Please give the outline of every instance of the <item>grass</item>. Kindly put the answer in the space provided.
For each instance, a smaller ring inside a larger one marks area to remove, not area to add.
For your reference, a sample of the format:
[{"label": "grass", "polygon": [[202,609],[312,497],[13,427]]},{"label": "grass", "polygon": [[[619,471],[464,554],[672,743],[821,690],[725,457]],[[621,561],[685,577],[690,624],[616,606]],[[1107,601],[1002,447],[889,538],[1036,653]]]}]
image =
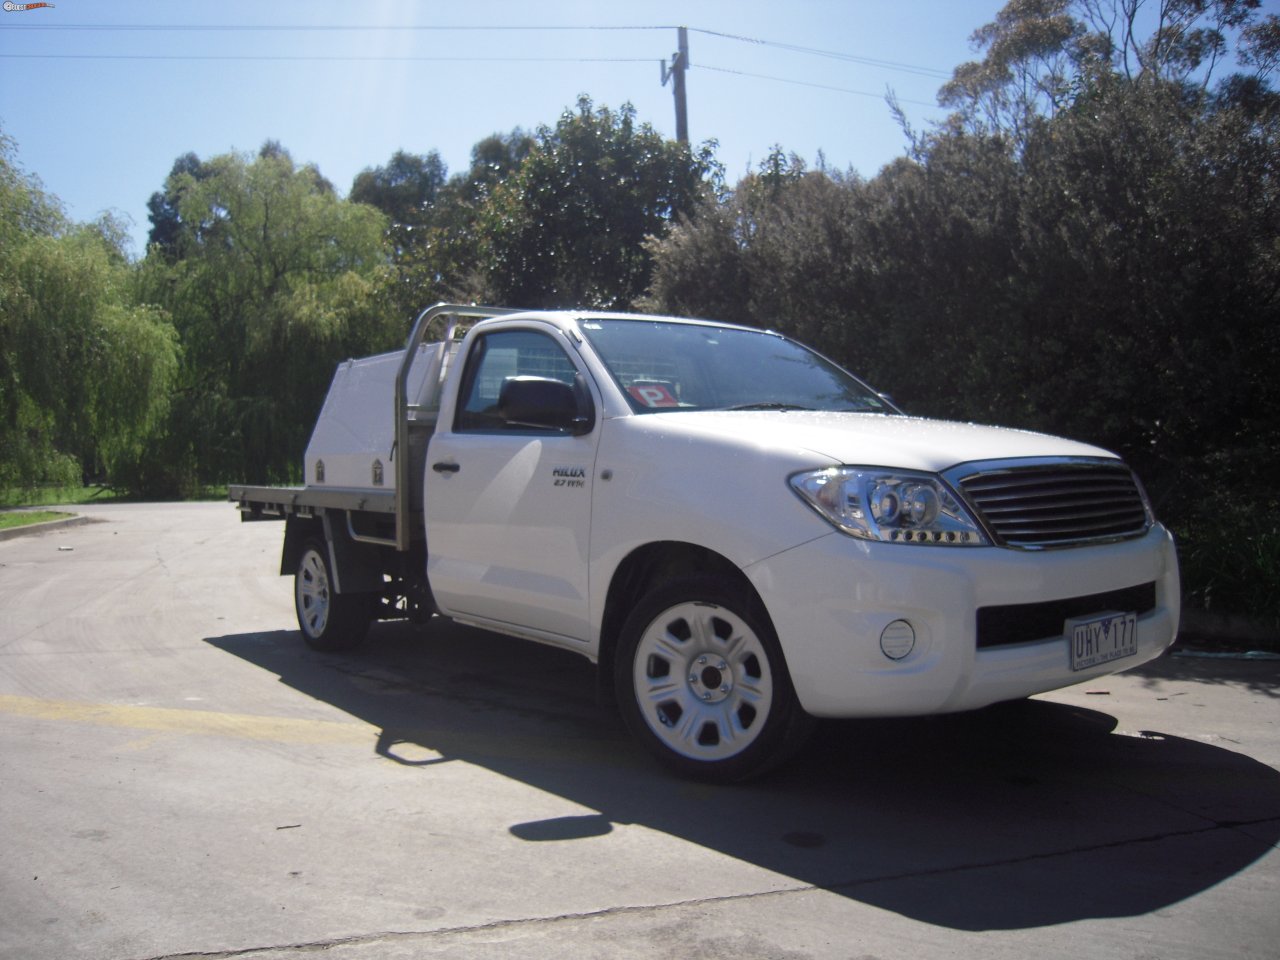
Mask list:
[{"label": "grass", "polygon": [[[141,502],[146,498],[138,498],[102,485],[88,486],[27,489],[0,489],[0,509],[19,507],[35,507],[123,502]],[[209,501],[227,500],[227,485],[204,485],[196,495],[186,498],[190,500]]]},{"label": "grass", "polygon": [[0,489],[0,530],[4,530],[28,526],[48,521],[72,517],[76,514],[55,510],[15,510],[14,507],[41,507],[99,502],[116,499],[114,494],[102,487],[72,487],[68,488]]},{"label": "grass", "polygon": [[21,506],[27,507],[82,504],[108,502],[121,499],[118,494],[106,487],[100,486],[83,486],[81,487],[54,487],[31,489],[0,489],[0,508]]},{"label": "grass", "polygon": [[73,514],[57,511],[42,510],[38,511],[6,511],[0,512],[0,530],[15,528],[74,516]]},{"label": "grass", "polygon": [[[53,520],[71,517],[76,515],[65,511],[50,510],[14,509],[21,508],[68,506],[117,502],[128,502],[130,498],[106,486],[51,487],[32,489],[0,489],[0,530],[22,527]],[[200,492],[199,500],[227,500],[227,488],[223,486],[205,486]]]}]

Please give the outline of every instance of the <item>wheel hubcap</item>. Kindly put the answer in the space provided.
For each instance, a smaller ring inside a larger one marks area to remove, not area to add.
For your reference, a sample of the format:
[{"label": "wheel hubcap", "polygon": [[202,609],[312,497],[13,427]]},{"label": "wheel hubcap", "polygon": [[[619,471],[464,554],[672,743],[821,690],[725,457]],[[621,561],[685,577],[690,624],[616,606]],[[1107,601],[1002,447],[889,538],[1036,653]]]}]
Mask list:
[{"label": "wheel hubcap", "polygon": [[633,682],[637,700],[647,725],[665,746],[683,756],[706,761],[722,760],[738,754],[751,745],[763,730],[773,698],[773,686],[765,647],[754,631],[730,609],[716,605],[690,601],[676,605],[655,618],[646,629],[639,642],[633,668]]},{"label": "wheel hubcap", "polygon": [[327,623],[330,602],[328,578],[323,559],[315,550],[308,550],[302,559],[295,585],[298,610],[300,622],[310,637],[317,637],[322,635]]},{"label": "wheel hubcap", "polygon": [[689,690],[705,703],[719,703],[730,697],[734,688],[734,678],[729,665],[722,657],[697,656],[695,666],[688,678]]}]

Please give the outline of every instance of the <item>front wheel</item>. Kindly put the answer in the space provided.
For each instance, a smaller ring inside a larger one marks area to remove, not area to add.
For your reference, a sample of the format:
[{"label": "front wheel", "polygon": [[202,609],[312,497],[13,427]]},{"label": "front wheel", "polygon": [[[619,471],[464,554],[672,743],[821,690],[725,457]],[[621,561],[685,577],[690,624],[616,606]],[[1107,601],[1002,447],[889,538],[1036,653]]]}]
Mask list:
[{"label": "front wheel", "polygon": [[368,594],[342,594],[334,591],[327,546],[321,541],[313,540],[304,545],[295,576],[295,604],[298,621],[305,642],[314,649],[328,652],[351,649],[359,645],[366,635],[371,618],[370,598]]},{"label": "front wheel", "polygon": [[714,782],[735,782],[760,773],[787,758],[802,743],[812,724],[795,697],[780,647],[766,613],[726,579],[699,576],[662,586],[645,596],[627,620],[620,634],[615,676],[616,697],[628,727],[665,765],[684,776]]}]

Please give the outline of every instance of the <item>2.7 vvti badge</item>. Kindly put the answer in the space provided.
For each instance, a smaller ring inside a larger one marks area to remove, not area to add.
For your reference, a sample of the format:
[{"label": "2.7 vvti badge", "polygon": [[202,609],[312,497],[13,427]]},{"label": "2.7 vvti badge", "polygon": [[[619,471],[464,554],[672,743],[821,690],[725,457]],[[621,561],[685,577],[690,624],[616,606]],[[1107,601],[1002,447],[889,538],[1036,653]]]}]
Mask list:
[{"label": "2.7 vvti badge", "polygon": [[[245,520],[285,519],[281,573],[295,577],[296,615],[306,642],[323,651],[356,646],[373,620],[441,616],[576,651],[597,663],[601,693],[618,705],[630,729],[658,758],[682,774],[721,782],[746,778],[784,759],[801,742],[814,717],[893,716],[961,711],[1057,688],[1144,662],[1172,643],[1180,617],[1178,571],[1171,536],[1155,519],[1137,477],[1115,455],[1092,446],[1024,431],[912,418],[849,372],[792,340],[767,331],[728,324],[592,312],[530,312],[438,305],[420,315],[403,351],[340,364],[305,455],[305,486],[291,488],[231,487]],[[438,341],[427,338],[437,321],[446,325]]]}]

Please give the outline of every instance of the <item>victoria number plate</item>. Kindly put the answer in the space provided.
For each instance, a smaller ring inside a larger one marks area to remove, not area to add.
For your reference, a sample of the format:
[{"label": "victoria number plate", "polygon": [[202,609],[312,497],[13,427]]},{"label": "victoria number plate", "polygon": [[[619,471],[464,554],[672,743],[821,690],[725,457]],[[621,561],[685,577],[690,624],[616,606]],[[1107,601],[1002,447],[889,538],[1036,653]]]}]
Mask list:
[{"label": "victoria number plate", "polygon": [[1075,671],[1087,669],[1131,656],[1136,655],[1136,613],[1107,613],[1085,618],[1069,619],[1065,625],[1065,635],[1070,645],[1071,668]]}]

